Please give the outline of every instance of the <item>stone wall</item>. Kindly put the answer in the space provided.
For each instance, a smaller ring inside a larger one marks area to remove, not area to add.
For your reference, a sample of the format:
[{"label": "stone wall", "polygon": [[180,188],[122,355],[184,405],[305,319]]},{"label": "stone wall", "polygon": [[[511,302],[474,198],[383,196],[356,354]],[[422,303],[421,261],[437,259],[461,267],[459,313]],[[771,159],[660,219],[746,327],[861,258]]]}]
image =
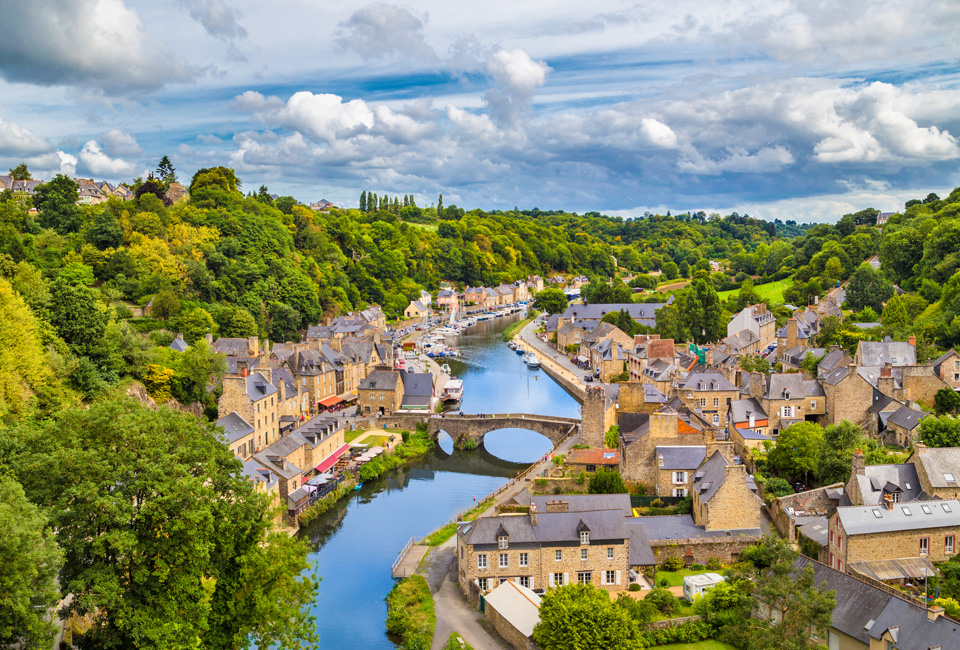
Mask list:
[{"label": "stone wall", "polygon": [[724,563],[731,563],[737,561],[742,550],[760,540],[761,536],[742,536],[738,537],[719,537],[676,540],[650,540],[650,545],[658,565],[672,557],[681,557],[687,565],[696,563],[705,564],[711,559],[715,558]]},{"label": "stone wall", "polygon": [[727,465],[725,469],[725,475],[723,483],[702,509],[698,510],[699,501],[698,494],[693,494],[695,520],[699,511],[706,515],[702,521],[696,521],[698,525],[702,525],[708,530],[750,529],[760,527],[760,498],[748,489],[746,483],[746,468],[742,465]]},{"label": "stone wall", "polygon": [[901,374],[904,397],[909,400],[922,401],[927,404],[934,404],[936,391],[950,386],[935,374],[932,366],[918,365],[916,366],[904,366],[901,370]]},{"label": "stone wall", "polygon": [[603,447],[604,435],[606,431],[605,425],[606,399],[605,392],[602,387],[589,386],[585,388],[585,395],[582,412],[581,443],[593,447]]},{"label": "stone wall", "polygon": [[567,418],[556,418],[526,414],[489,414],[482,418],[472,415],[461,417],[454,414],[442,418],[431,418],[427,420],[431,434],[435,435],[441,430],[446,431],[454,441],[455,445],[462,446],[465,441],[470,439],[480,441],[487,432],[508,428],[532,430],[548,438],[555,444],[563,440],[579,424],[578,420]]},{"label": "stone wall", "polygon": [[766,510],[780,534],[790,543],[796,543],[796,523],[787,510],[791,508],[796,512],[800,511],[814,515],[829,517],[836,508],[836,502],[828,497],[827,491],[845,487],[842,483],[832,484],[832,485],[774,499]]},{"label": "stone wall", "polygon": [[851,373],[837,384],[833,386],[825,383],[827,413],[826,424],[836,424],[845,419],[859,425],[867,419],[868,415],[867,410],[872,404],[873,387],[865,380],[857,374],[855,369],[851,369]]},{"label": "stone wall", "polygon": [[521,632],[511,623],[506,619],[493,607],[488,602],[485,607],[485,617],[501,637],[517,650],[536,650],[540,647]]}]

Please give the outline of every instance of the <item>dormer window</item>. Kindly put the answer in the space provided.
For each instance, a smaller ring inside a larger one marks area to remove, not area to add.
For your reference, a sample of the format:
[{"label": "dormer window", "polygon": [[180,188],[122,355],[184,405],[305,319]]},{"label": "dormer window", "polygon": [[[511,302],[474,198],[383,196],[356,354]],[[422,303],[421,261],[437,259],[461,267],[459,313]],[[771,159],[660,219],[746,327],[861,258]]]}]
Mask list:
[{"label": "dormer window", "polygon": [[505,534],[498,537],[498,547],[500,550],[504,550],[508,548],[508,538]]},{"label": "dormer window", "polygon": [[698,390],[704,390],[705,386],[705,385],[702,381],[698,383]]},{"label": "dormer window", "polygon": [[589,543],[589,531],[581,531],[580,534],[580,543],[583,545],[588,545]]}]

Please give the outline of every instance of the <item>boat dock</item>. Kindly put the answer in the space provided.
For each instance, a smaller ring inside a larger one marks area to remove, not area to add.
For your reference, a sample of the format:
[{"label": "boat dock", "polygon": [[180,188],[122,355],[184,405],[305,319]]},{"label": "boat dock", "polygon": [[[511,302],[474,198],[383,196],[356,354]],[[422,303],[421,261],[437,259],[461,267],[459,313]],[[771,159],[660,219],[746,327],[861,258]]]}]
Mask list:
[{"label": "boat dock", "polygon": [[400,553],[392,566],[392,576],[394,579],[405,578],[415,573],[418,566],[426,554],[429,547],[415,542],[422,541],[415,538],[411,538]]}]

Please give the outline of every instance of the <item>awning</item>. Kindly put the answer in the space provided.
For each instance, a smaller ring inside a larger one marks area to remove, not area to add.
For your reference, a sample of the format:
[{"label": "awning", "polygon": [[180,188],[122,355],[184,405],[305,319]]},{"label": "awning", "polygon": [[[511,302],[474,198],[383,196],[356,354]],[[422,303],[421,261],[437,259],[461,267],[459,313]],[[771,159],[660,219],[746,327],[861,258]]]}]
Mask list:
[{"label": "awning", "polygon": [[582,355],[578,355],[576,360],[582,363],[586,363],[590,360],[588,358]]},{"label": "awning", "polygon": [[856,562],[849,565],[849,570],[880,581],[914,579],[920,579],[936,575],[936,571],[930,562],[926,558],[913,557],[896,559]]},{"label": "awning", "polygon": [[333,476],[327,473],[322,473],[306,481],[305,485],[318,486],[332,480]]},{"label": "awning", "polygon": [[350,448],[350,444],[344,444],[318,465],[316,466],[316,470],[323,473],[335,465],[338,459]]},{"label": "awning", "polygon": [[338,404],[344,401],[338,396],[331,396],[319,402],[319,405],[326,407],[330,407]]},{"label": "awning", "polygon": [[350,402],[358,400],[358,393],[357,389],[352,391],[348,391],[338,396],[343,402]]}]

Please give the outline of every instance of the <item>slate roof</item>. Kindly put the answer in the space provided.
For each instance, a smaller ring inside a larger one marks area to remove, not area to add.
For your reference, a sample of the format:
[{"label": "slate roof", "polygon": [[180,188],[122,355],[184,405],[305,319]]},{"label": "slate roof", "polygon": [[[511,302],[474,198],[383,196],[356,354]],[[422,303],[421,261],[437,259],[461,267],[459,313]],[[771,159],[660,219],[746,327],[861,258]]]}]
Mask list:
[{"label": "slate roof", "polygon": [[607,313],[625,310],[636,320],[641,321],[646,320],[655,322],[655,311],[672,302],[665,303],[629,303],[607,304],[570,304],[561,316],[566,321],[578,319],[600,320]]},{"label": "slate roof", "polygon": [[284,395],[288,398],[297,394],[297,388],[296,381],[292,374],[288,368],[277,368],[272,370],[273,383],[278,389],[282,382],[284,385]]},{"label": "slate roof", "polygon": [[252,458],[244,462],[243,469],[243,474],[252,482],[258,485],[262,485],[269,489],[278,482],[279,476],[270,470],[264,467],[262,463]]},{"label": "slate roof", "polygon": [[737,432],[743,439],[748,440],[773,440],[773,438],[767,435],[758,433],[756,431],[746,428],[736,427]]},{"label": "slate roof", "polygon": [[944,501],[932,501],[919,503],[895,504],[891,511],[880,505],[848,506],[838,508],[836,512],[847,534],[852,535],[891,532],[960,526],[960,503],[956,499]]},{"label": "slate roof", "polygon": [[882,341],[861,341],[859,350],[861,366],[883,366],[889,362],[894,366],[915,365],[916,361],[915,347],[906,342]]},{"label": "slate roof", "polygon": [[558,330],[558,323],[560,319],[560,314],[553,314],[546,320],[545,327],[545,331],[549,333],[554,332]]},{"label": "slate roof", "polygon": [[433,397],[433,381],[431,373],[416,373],[408,372],[402,374],[404,389],[404,400],[408,396],[424,396]]},{"label": "slate roof", "polygon": [[408,310],[411,306],[413,307],[419,311],[426,311],[426,308],[421,301],[417,300],[415,300],[411,302],[410,306],[408,306]]},{"label": "slate roof", "polygon": [[696,473],[693,484],[693,489],[699,496],[700,501],[704,503],[708,502],[724,483],[726,472],[725,467],[730,463],[720,451],[715,451],[700,467]]},{"label": "slate roof", "polygon": [[818,375],[826,374],[834,369],[843,362],[845,355],[843,350],[838,349],[827,352],[821,360],[818,366]]},{"label": "slate roof", "polygon": [[911,460],[916,459],[925,469],[928,480],[932,488],[954,488],[958,486],[957,481],[948,482],[945,474],[951,474],[955,479],[960,480],[960,447],[930,448],[924,447],[919,449],[915,448]]},{"label": "slate roof", "polygon": [[631,567],[642,566],[655,566],[657,563],[652,551],[646,531],[642,525],[640,526],[627,526],[627,529],[630,541],[629,556],[629,564]]},{"label": "slate roof", "polygon": [[254,372],[246,378],[246,390],[249,398],[253,401],[257,401],[277,393],[277,389],[272,383],[267,380],[265,376],[258,372]]},{"label": "slate roof", "polygon": [[169,347],[174,350],[180,352],[185,352],[190,347],[182,338],[178,336],[170,345]]},{"label": "slate roof", "polygon": [[657,381],[664,381],[668,379],[675,367],[672,363],[667,362],[661,359],[656,359],[649,362],[643,371],[643,374]]},{"label": "slate roof", "polygon": [[912,463],[901,464],[879,465],[866,466],[864,475],[855,477],[859,486],[864,505],[881,505],[884,494],[900,491],[899,501],[903,503],[916,501],[923,495],[923,491],[916,468]]},{"label": "slate roof", "polygon": [[888,424],[894,424],[903,428],[909,431],[913,430],[919,426],[921,420],[929,415],[925,412],[912,409],[905,406],[900,406],[888,419]]},{"label": "slate roof", "polygon": [[760,528],[752,529],[718,530],[707,531],[704,527],[695,525],[692,515],[671,515],[665,516],[638,517],[626,519],[628,527],[635,526],[642,526],[648,539],[656,541],[667,540],[719,537],[735,536],[759,536],[763,533]]},{"label": "slate roof", "polygon": [[752,398],[736,400],[731,401],[729,413],[733,422],[749,422],[751,414],[755,420],[764,420],[768,419],[768,415],[756,399]]},{"label": "slate roof", "polygon": [[627,356],[619,342],[610,339],[606,339],[594,345],[591,349],[599,353],[603,361],[611,361],[626,360]]},{"label": "slate roof", "polygon": [[231,338],[221,337],[213,341],[212,348],[215,352],[229,356],[244,357],[249,356],[250,352],[248,339],[244,338]]},{"label": "slate roof", "polygon": [[[568,503],[568,511],[573,512],[580,512],[614,510],[619,510],[624,517],[632,516],[632,507],[629,495],[625,494],[583,495],[572,495],[552,496],[530,496],[530,503],[536,505],[539,513],[547,512],[547,502],[559,499]],[[526,490],[523,491],[528,494]]]},{"label": "slate roof", "polygon": [[225,431],[228,443],[233,443],[255,431],[254,427],[248,423],[236,411],[231,413],[217,420],[217,425],[223,427]]},{"label": "slate roof", "polygon": [[887,406],[894,405],[894,408],[899,408],[900,403],[890,397],[883,394],[876,390],[874,390],[873,397],[873,404],[866,410],[871,413],[878,413],[887,409]]},{"label": "slate roof", "polygon": [[822,380],[825,383],[831,385],[836,385],[848,376],[850,375],[849,367],[846,366],[840,367],[827,374]]},{"label": "slate roof", "polygon": [[395,390],[397,384],[400,379],[400,373],[395,371],[372,371],[367,377],[360,381],[357,388],[365,390]]},{"label": "slate roof", "polygon": [[620,412],[618,418],[618,424],[620,432],[620,436],[624,444],[629,444],[642,437],[649,431],[649,413],[632,413]]},{"label": "slate roof", "polygon": [[666,470],[692,470],[698,468],[703,462],[706,456],[706,446],[656,446],[656,452],[659,469]]},{"label": "slate roof", "polygon": [[807,397],[815,397],[824,396],[824,392],[819,381],[815,380],[805,380],[801,374],[797,373],[770,374],[766,379],[766,391],[764,397],[771,400],[790,399],[799,399]]},{"label": "slate roof", "polygon": [[720,373],[714,373],[707,372],[703,373],[689,373],[685,379],[679,384],[678,388],[682,389],[698,391],[734,391],[738,388],[733,384]]},{"label": "slate roof", "polygon": [[554,513],[538,512],[536,526],[532,525],[529,516],[517,516],[513,515],[484,517],[479,518],[471,525],[461,526],[458,532],[463,536],[465,542],[482,550],[484,546],[493,549],[497,547],[498,531],[502,528],[507,534],[509,544],[553,544],[565,542],[579,542],[579,533],[583,523],[589,529],[591,541],[604,541],[623,540],[630,537],[625,524],[626,519],[620,510],[600,510],[579,512],[558,512]]}]

